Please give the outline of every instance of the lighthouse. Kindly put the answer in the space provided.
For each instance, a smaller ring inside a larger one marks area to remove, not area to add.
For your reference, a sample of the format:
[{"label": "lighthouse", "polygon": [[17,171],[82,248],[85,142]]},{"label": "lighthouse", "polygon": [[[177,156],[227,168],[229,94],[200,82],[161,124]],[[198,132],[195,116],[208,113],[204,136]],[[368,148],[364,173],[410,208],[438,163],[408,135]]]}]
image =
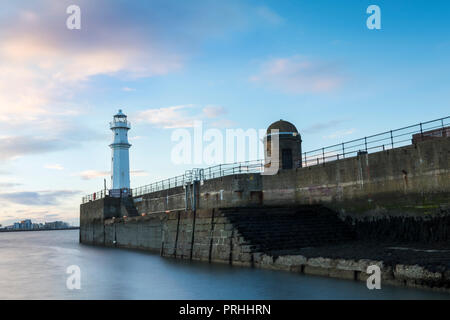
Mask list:
[{"label": "lighthouse", "polygon": [[110,124],[110,128],[113,133],[113,141],[110,145],[112,150],[111,167],[111,184],[114,191],[120,190],[120,194],[128,194],[130,187],[129,153],[129,149],[131,145],[128,141],[128,131],[131,127],[129,122],[127,120],[127,116],[120,109],[117,114],[113,116],[113,120]]}]

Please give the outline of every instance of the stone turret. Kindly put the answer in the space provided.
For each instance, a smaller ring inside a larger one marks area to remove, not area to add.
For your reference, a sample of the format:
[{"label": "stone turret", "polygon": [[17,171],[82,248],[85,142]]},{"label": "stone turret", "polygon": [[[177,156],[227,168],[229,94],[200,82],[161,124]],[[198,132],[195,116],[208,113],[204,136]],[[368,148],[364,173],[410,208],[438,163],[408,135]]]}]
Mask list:
[{"label": "stone turret", "polygon": [[[302,167],[302,156],[301,158],[302,150],[301,145],[302,141],[297,129],[292,123],[280,119],[280,120],[273,123],[268,127],[265,139],[266,141],[266,160],[273,163],[277,161],[279,162],[279,168],[283,170],[292,169]],[[271,159],[272,153],[271,146],[274,135],[277,135],[279,139],[279,153],[278,159]]]}]

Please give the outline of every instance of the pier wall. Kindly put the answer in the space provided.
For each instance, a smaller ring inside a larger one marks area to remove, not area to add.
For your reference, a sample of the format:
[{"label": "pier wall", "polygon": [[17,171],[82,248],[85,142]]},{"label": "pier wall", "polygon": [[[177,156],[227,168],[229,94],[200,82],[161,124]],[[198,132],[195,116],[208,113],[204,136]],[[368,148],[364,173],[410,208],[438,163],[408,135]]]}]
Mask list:
[{"label": "pier wall", "polygon": [[[292,205],[325,204],[340,213],[343,218],[349,217],[356,220],[379,219],[390,217],[429,217],[448,212],[450,205],[450,138],[442,138],[420,142],[414,145],[348,158],[307,167],[281,171],[276,175],[240,174],[207,180],[200,184],[197,201],[198,208],[205,209],[240,206],[265,205]],[[186,203],[186,195],[183,186],[136,197],[135,202],[139,213],[163,212],[167,210],[185,209]]]},{"label": "pier wall", "polygon": [[[449,214],[450,202],[450,138],[438,138],[399,148],[321,164],[313,166],[281,171],[276,175],[246,174],[231,175],[204,181],[195,186],[178,187],[134,197],[135,213],[140,216],[144,215],[171,216],[177,211],[193,211],[193,201],[195,197],[195,209],[205,212],[215,209],[231,207],[305,205],[321,204],[336,211],[342,219],[352,224],[360,235],[375,238],[377,234],[383,237],[390,236],[394,240],[398,238],[422,240],[430,239],[443,240],[450,238]],[[126,210],[117,198],[104,198],[81,205],[80,214],[80,241],[91,243],[101,243],[103,221],[114,217],[119,218],[129,215],[130,210]],[[434,229],[430,235],[429,229]]]},{"label": "pier wall", "polygon": [[186,259],[239,264],[241,262],[250,262],[250,246],[243,245],[245,241],[239,233],[235,231],[232,222],[221,213],[212,208],[211,210],[186,211],[182,210],[168,213],[159,213],[143,216],[105,219],[103,225],[96,224],[93,228],[98,236],[92,241],[90,237],[84,238],[82,242],[104,245],[103,246],[142,249],[160,253],[163,256]]}]

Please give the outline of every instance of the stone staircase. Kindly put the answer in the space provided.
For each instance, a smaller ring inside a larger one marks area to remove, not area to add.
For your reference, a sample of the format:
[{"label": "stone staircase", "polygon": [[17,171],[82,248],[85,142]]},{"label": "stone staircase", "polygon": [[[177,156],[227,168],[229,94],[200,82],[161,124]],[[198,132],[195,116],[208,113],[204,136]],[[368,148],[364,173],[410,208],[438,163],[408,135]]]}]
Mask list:
[{"label": "stone staircase", "polygon": [[133,201],[133,198],[131,197],[125,197],[121,198],[121,206],[122,204],[125,209],[127,217],[131,217],[138,216],[139,214]]},{"label": "stone staircase", "polygon": [[224,208],[220,209],[221,213],[231,222],[240,235],[244,238],[245,244],[250,245],[253,252],[261,252],[268,253],[276,251],[286,251],[308,247],[314,247],[344,242],[356,239],[355,235],[351,227],[339,218],[336,213],[320,205],[311,205],[309,206],[285,207],[252,207]]}]

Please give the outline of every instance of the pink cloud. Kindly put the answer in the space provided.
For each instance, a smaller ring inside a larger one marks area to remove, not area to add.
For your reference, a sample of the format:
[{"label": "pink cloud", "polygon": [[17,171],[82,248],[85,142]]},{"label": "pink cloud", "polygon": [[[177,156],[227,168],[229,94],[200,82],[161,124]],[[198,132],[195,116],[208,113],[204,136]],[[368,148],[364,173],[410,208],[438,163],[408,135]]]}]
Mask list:
[{"label": "pink cloud", "polygon": [[297,94],[330,92],[337,89],[343,85],[344,81],[344,77],[340,75],[333,64],[310,60],[298,56],[286,58],[277,58],[266,61],[261,66],[261,72],[249,78],[251,82],[276,89],[288,93]]},{"label": "pink cloud", "polygon": [[226,111],[224,107],[220,106],[208,105],[202,110],[206,117],[211,118],[216,118],[226,113]]},{"label": "pink cloud", "polygon": [[201,109],[199,113],[194,105],[189,104],[187,105],[181,105],[159,108],[154,108],[145,110],[138,113],[136,117],[137,121],[143,123],[147,123],[157,127],[161,127],[166,129],[175,128],[188,128],[193,127],[196,120],[211,119],[215,119],[226,113],[225,107],[209,105]]},{"label": "pink cloud", "polygon": [[[30,4],[25,11],[20,6],[8,16],[0,30],[0,113],[0,122],[26,123],[34,126],[36,120],[45,116],[52,117],[61,110],[61,102],[67,107],[67,100],[84,87],[84,83],[94,76],[101,75],[133,79],[143,77],[161,76],[182,68],[184,58],[155,38],[137,27],[133,20],[121,21],[125,23],[106,23],[104,10],[99,2],[81,1],[80,5],[83,12],[89,12],[83,21],[82,30],[70,32],[65,26],[65,9],[68,3],[43,0],[36,4]],[[114,8],[114,14],[118,14],[118,8]],[[40,10],[35,12],[38,6]]]}]

